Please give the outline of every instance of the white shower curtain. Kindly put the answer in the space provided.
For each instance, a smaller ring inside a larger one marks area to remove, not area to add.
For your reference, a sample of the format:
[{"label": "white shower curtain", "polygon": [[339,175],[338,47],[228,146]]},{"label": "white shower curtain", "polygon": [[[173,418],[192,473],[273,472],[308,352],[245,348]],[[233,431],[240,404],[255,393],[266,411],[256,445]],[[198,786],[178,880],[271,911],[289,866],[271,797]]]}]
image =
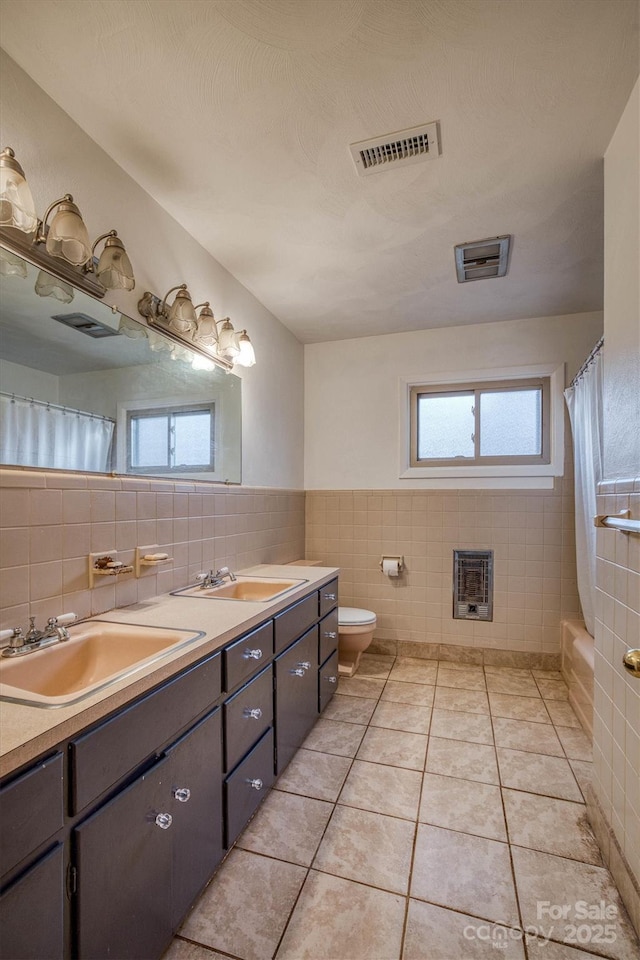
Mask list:
[{"label": "white shower curtain", "polygon": [[56,468],[79,471],[106,472],[110,467],[110,450],[115,425],[113,421],[69,410],[65,410],[17,397],[0,396],[0,463],[27,466]]},{"label": "white shower curtain", "polygon": [[586,368],[564,393],[569,412],[573,438],[575,485],[575,505],[577,572],[578,590],[586,627],[590,634],[594,635],[594,606],[596,575],[596,529],[592,520],[597,513],[596,504],[597,483],[602,479],[602,384],[603,350],[599,350],[587,364]]}]

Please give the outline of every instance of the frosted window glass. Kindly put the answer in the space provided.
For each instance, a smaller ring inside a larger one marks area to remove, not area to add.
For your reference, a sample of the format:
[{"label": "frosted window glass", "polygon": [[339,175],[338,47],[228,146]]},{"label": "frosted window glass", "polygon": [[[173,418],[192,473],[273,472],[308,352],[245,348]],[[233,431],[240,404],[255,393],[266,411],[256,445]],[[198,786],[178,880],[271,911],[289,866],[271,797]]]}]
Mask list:
[{"label": "frosted window glass", "polygon": [[473,439],[475,420],[473,411],[474,397],[473,391],[460,394],[450,394],[443,396],[435,396],[423,395],[418,397],[418,459],[474,458],[474,443]]},{"label": "frosted window glass", "polygon": [[168,453],[167,416],[149,417],[131,418],[131,467],[169,466]]},{"label": "frosted window glass", "polygon": [[539,456],[542,452],[542,390],[537,388],[495,392],[482,392],[480,402],[480,455],[488,457],[519,456]]},{"label": "frosted window glass", "polygon": [[172,466],[188,466],[209,465],[211,458],[211,414],[207,411],[198,411],[190,413],[177,415],[174,420],[174,448],[172,460]]}]

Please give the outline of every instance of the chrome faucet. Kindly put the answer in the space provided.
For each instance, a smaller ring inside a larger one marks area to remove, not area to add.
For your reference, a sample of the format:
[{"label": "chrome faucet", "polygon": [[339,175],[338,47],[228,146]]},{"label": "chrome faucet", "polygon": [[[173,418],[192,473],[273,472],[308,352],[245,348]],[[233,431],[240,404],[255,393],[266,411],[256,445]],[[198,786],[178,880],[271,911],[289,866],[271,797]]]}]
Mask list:
[{"label": "chrome faucet", "polygon": [[236,575],[230,570],[228,566],[224,566],[214,572],[212,569],[207,573],[203,572],[196,576],[196,581],[200,583],[201,589],[220,586],[224,583],[225,576],[229,578],[232,582],[236,581]]},{"label": "chrome faucet", "polygon": [[35,617],[30,617],[30,625],[26,635],[23,632],[21,626],[2,633],[2,639],[9,639],[9,645],[2,650],[2,657],[12,657],[24,655],[33,652],[51,644],[68,640],[70,636],[66,625],[73,623],[77,618],[75,613],[69,613],[49,618],[45,630],[39,630],[35,625]]}]

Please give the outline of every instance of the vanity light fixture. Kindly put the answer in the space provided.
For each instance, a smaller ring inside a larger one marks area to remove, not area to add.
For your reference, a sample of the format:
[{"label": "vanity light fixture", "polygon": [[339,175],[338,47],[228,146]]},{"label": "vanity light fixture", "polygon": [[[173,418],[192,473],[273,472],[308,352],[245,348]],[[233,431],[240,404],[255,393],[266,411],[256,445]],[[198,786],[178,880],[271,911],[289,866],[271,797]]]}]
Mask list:
[{"label": "vanity light fixture", "polygon": [[247,367],[253,366],[256,362],[255,351],[246,330],[242,330],[237,338],[239,349],[239,354],[235,361],[239,365]]},{"label": "vanity light fixture", "polygon": [[34,202],[22,168],[16,158],[13,150],[9,146],[0,153],[0,225],[12,227],[30,235],[35,230],[37,223],[37,218]]},{"label": "vanity light fixture", "polygon": [[[39,222],[35,240],[36,244],[45,243],[46,251],[52,256],[61,259],[74,266],[83,267],[91,256],[91,246],[87,230],[78,207],[74,202],[71,193],[66,195],[50,204],[45,213],[43,220]],[[48,228],[47,223],[50,214],[57,207],[57,209]]]},{"label": "vanity light fixture", "polygon": [[41,270],[38,274],[34,288],[37,295],[43,297],[52,297],[63,303],[70,303],[74,297],[74,291],[72,286],[45,271]]},{"label": "vanity light fixture", "polygon": [[135,280],[131,263],[124,246],[115,229],[97,237],[92,246],[92,257],[90,262],[92,266],[96,247],[103,240],[107,241],[95,267],[95,274],[104,287],[110,289],[118,289],[133,290],[135,286]]}]

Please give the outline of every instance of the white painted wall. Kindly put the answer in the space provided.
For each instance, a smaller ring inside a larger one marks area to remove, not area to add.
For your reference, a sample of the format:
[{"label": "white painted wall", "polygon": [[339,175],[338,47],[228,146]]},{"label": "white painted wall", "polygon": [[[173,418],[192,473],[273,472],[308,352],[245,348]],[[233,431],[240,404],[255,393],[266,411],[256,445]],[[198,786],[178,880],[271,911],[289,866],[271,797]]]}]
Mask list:
[{"label": "white painted wall", "polygon": [[[12,145],[30,183],[38,213],[43,213],[49,202],[71,191],[82,212],[92,238],[115,227],[125,243],[136,273],[136,291],[108,294],[104,301],[116,303],[124,312],[137,319],[137,300],[146,289],[161,295],[178,283],[187,282],[196,303],[209,299],[217,317],[229,316],[237,329],[247,328],[257,353],[257,366],[238,372],[243,380],[243,484],[301,489],[303,478],[303,347],[263,305],[189,235],[27,76],[4,52],[0,50],[0,106],[2,146]],[[162,172],[174,185],[178,196],[183,190],[177,150],[175,167]],[[150,149],[147,163],[157,167],[158,159]]]},{"label": "white painted wall", "polygon": [[605,287],[604,304],[605,326],[604,402],[604,479],[615,479],[640,476],[640,79],[636,85],[605,155]]},{"label": "white painted wall", "polygon": [[14,393],[18,396],[53,402],[57,402],[59,397],[59,378],[54,375],[23,365],[0,359],[0,390],[6,393]]},{"label": "white painted wall", "polygon": [[305,345],[305,489],[405,489],[425,487],[431,482],[417,479],[399,480],[398,436],[399,426],[399,378],[435,376],[443,372],[501,368],[537,364],[566,364],[567,380],[571,379],[603,331],[600,312],[530,319]]}]

